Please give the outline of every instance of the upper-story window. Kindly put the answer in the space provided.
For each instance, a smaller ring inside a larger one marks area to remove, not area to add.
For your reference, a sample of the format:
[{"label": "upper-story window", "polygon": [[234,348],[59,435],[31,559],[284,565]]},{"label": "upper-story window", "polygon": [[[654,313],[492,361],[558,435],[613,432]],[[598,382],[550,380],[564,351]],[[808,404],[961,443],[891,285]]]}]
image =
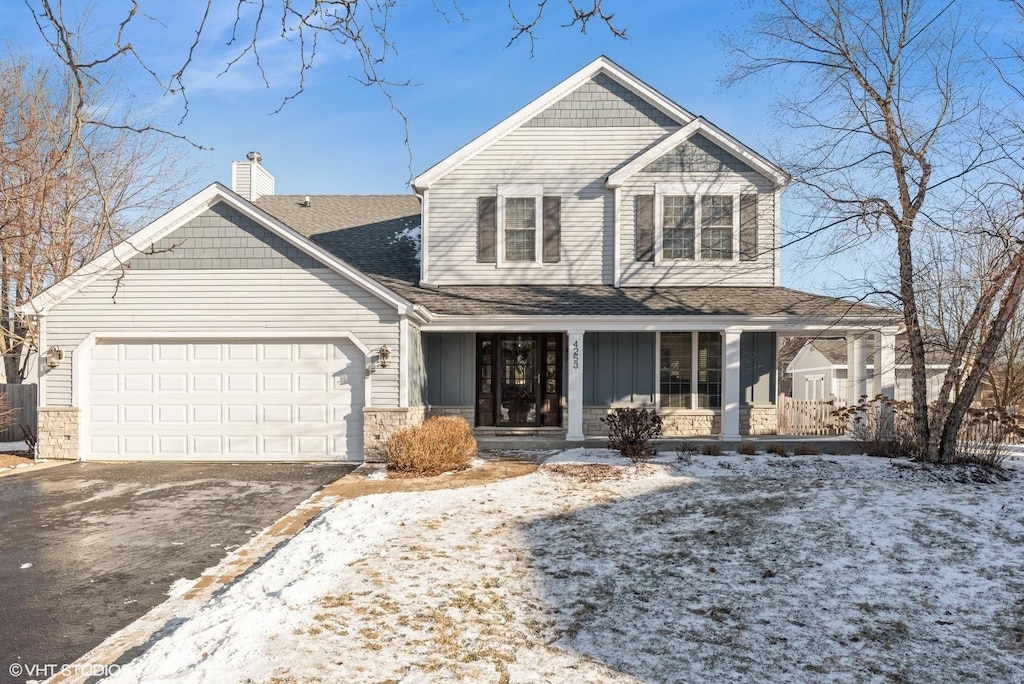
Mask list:
[{"label": "upper-story window", "polygon": [[561,197],[544,194],[543,187],[536,185],[498,185],[496,195],[477,198],[478,238],[477,262],[492,263],[499,267],[539,266],[560,261]]},{"label": "upper-story window", "polygon": [[505,261],[514,262],[536,262],[538,234],[537,228],[538,204],[536,197],[506,197],[504,208],[504,253]]},{"label": "upper-story window", "polygon": [[640,261],[669,262],[690,260],[723,261],[752,261],[757,259],[758,199],[756,194],[746,192],[744,188],[716,187],[677,183],[658,183],[655,195],[636,197],[636,259]]}]

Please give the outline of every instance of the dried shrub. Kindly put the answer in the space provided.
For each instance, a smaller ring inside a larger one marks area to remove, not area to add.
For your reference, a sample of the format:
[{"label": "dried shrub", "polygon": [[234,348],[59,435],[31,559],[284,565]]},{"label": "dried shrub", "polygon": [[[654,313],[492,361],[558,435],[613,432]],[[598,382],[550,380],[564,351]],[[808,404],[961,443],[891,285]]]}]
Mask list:
[{"label": "dried shrub", "polygon": [[406,477],[427,477],[467,469],[477,452],[477,444],[473,436],[472,429],[464,419],[454,416],[438,416],[430,419],[420,425],[403,429],[393,434],[385,443],[384,450],[389,476]]},{"label": "dried shrub", "polygon": [[967,464],[975,464],[988,467],[999,467],[1010,454],[1009,444],[1019,443],[1024,435],[1024,419],[1001,408],[973,408],[968,411],[957,438],[954,463]]},{"label": "dried shrub", "polygon": [[820,450],[810,445],[801,442],[794,446],[793,450],[793,454],[797,456],[808,456],[820,454]]},{"label": "dried shrub", "polygon": [[608,448],[617,451],[623,456],[635,462],[649,459],[657,453],[650,440],[660,436],[662,432],[662,419],[654,410],[633,408],[617,408],[603,420],[609,427]]},{"label": "dried shrub", "polygon": [[785,445],[778,443],[769,443],[766,447],[766,452],[770,454],[774,454],[780,456],[787,456],[789,455]]},{"label": "dried shrub", "polygon": [[742,455],[756,455],[757,451],[756,444],[752,442],[741,442],[736,449],[736,453]]},{"label": "dried shrub", "polygon": [[846,433],[866,455],[892,458],[903,457],[911,458],[915,455],[916,443],[913,424],[913,415],[909,402],[900,402],[878,394],[873,400],[863,395],[857,405],[844,407],[833,412],[840,425],[846,424]]},{"label": "dried shrub", "polygon": [[701,449],[701,453],[706,456],[720,456],[722,453],[722,448],[720,444],[716,442],[710,442],[702,445]]},{"label": "dried shrub", "polygon": [[697,444],[692,442],[687,441],[683,441],[678,444],[676,451],[681,454],[695,454],[699,452],[699,448]]}]

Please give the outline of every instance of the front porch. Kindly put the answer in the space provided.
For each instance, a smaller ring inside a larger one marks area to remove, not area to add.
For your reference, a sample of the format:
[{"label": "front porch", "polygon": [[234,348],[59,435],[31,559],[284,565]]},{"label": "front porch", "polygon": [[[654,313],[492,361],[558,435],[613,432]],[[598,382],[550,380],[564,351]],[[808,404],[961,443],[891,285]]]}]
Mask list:
[{"label": "front porch", "polygon": [[[608,429],[602,418],[617,407],[654,408],[662,417],[664,438],[682,440],[713,439],[725,445],[763,436],[779,438],[777,335],[815,335],[823,324],[789,321],[774,323],[721,326],[710,320],[658,321],[655,325],[648,320],[631,331],[629,321],[560,329],[519,326],[473,332],[455,330],[423,333],[424,368],[422,394],[426,415],[458,415],[474,426],[480,445],[530,442],[532,448],[560,448],[565,445],[602,444]],[[895,328],[873,329],[851,326],[846,332],[855,359],[862,360],[865,347],[872,343],[881,362],[880,386],[892,396],[895,362],[886,364],[894,348]],[[851,388],[867,387],[863,361],[851,369]],[[833,321],[829,334],[836,335]]]}]

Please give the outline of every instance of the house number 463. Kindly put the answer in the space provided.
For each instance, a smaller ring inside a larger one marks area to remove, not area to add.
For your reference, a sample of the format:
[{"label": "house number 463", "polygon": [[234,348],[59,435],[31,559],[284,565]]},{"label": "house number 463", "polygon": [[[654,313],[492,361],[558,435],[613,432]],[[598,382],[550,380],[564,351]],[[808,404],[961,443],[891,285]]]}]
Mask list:
[{"label": "house number 463", "polygon": [[580,367],[580,355],[579,342],[575,340],[572,344],[572,369],[577,371]]}]

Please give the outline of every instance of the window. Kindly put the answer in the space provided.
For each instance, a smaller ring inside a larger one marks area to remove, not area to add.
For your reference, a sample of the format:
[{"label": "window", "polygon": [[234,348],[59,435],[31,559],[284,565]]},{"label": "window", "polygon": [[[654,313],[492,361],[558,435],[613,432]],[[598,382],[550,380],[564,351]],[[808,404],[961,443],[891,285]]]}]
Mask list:
[{"label": "window", "polygon": [[714,332],[687,333],[660,333],[660,405],[664,407],[717,409],[721,407],[722,391],[722,338],[720,333]]},{"label": "window", "polygon": [[662,255],[664,259],[694,259],[695,219],[695,201],[693,196],[664,196],[663,201],[663,246]]},{"label": "window", "polygon": [[706,195],[701,198],[701,259],[733,259],[733,196],[725,195]]},{"label": "window", "polygon": [[516,262],[529,262],[536,261],[537,225],[537,203],[534,197],[507,197],[505,201],[505,211],[504,234],[505,246],[504,253],[505,261]]},{"label": "window", "polygon": [[683,260],[736,261],[752,261],[757,259],[757,196],[752,187],[742,184],[714,183],[664,182],[655,184],[655,195],[638,196],[636,219],[637,260],[658,262]]},{"label": "window", "polygon": [[539,267],[544,264],[557,263],[561,261],[561,197],[557,195],[544,196],[541,185],[504,185],[498,187],[496,195],[477,197],[477,262],[494,264],[498,267]]}]

